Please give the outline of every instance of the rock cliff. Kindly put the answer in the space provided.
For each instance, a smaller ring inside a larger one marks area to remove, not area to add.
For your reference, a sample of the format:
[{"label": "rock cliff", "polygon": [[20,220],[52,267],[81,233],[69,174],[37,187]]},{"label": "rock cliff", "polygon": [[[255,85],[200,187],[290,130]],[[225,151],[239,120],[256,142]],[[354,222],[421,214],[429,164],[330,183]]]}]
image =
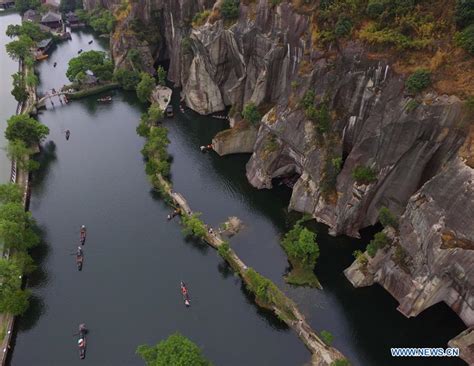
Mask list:
[{"label": "rock cliff", "polygon": [[[219,15],[220,0],[146,0],[129,3],[131,8],[117,26],[126,28],[132,18],[139,19],[146,26],[157,23],[160,37],[158,44],[148,44],[132,32],[119,32],[111,40],[116,65],[122,65],[131,44],[140,44],[144,60],[170,60],[169,79],[182,89],[182,96],[187,105],[201,114],[214,113],[230,105],[237,120],[244,105],[252,101],[264,116],[257,132],[236,128],[216,136],[213,144],[220,154],[252,152],[247,167],[247,178],[256,188],[271,188],[273,179],[295,174],[299,177],[293,189],[290,205],[291,209],[307,213],[329,226],[332,235],[344,234],[357,237],[361,229],[377,223],[379,210],[383,205],[400,218],[399,232],[389,232],[393,244],[381,251],[362,269],[356,261],[345,273],[355,286],[365,286],[377,282],[386,288],[400,303],[399,310],[407,316],[415,316],[428,307],[440,301],[446,302],[470,326],[474,325],[473,269],[474,259],[474,189],[473,115],[458,96],[442,94],[438,87],[413,96],[405,90],[406,74],[402,72],[393,53],[378,54],[359,41],[337,42],[324,52],[317,49],[314,35],[318,33],[315,18],[300,1],[281,1],[277,6],[266,0],[242,0],[236,20],[224,20]],[[86,8],[101,6],[116,10],[122,0],[84,0]],[[354,179],[354,171],[361,166],[372,173],[372,178],[361,182]],[[209,9],[204,22],[192,25],[194,15]],[[447,85],[452,80],[448,79],[439,84]],[[151,68],[153,62],[147,61],[146,67]]]}]

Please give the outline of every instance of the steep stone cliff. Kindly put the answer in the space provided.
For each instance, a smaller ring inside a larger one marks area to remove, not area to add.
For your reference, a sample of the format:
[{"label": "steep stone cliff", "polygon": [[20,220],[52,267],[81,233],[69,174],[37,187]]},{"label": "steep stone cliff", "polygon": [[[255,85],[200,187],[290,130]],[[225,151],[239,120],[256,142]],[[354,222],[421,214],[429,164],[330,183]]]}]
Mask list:
[{"label": "steep stone cliff", "polygon": [[[441,89],[433,88],[415,96],[405,90],[406,75],[393,53],[379,54],[358,41],[338,42],[324,52],[315,48],[314,35],[318,31],[314,16],[296,1],[283,1],[274,7],[269,0],[241,1],[238,18],[233,21],[223,20],[219,15],[220,0],[146,0],[130,3],[131,10],[118,24],[125,29],[129,20],[137,17],[144,25],[159,22],[160,43],[144,45],[141,50],[147,60],[170,60],[169,79],[182,89],[182,97],[187,105],[201,114],[210,114],[231,106],[237,120],[245,103],[253,102],[264,115],[258,131],[236,129],[217,135],[213,145],[220,154],[252,152],[247,167],[247,178],[256,188],[271,188],[273,179],[290,175],[299,176],[292,193],[290,209],[307,213],[329,226],[332,234],[359,237],[359,230],[377,223],[379,209],[384,206],[401,218],[399,232],[390,232],[392,244],[382,251],[363,268],[355,262],[345,273],[356,287],[379,282],[400,302],[399,310],[407,316],[414,316],[439,301],[445,301],[470,326],[474,325],[474,299],[472,295],[474,252],[474,234],[472,222],[474,215],[473,169],[474,163],[474,118],[460,98],[454,95],[444,95]],[[137,38],[133,32],[119,32],[111,40],[115,63],[122,66],[130,46]],[[303,101],[310,91],[310,102],[318,111],[327,110],[328,125],[323,127],[315,116],[309,116]],[[353,173],[357,167],[367,167],[376,177],[363,184],[354,180]],[[116,9],[120,0],[84,0],[87,9],[98,5]],[[192,16],[207,9],[210,14],[202,25],[192,27]],[[456,82],[450,73],[437,84],[446,85]],[[463,67],[473,71],[473,63],[468,61]]]}]

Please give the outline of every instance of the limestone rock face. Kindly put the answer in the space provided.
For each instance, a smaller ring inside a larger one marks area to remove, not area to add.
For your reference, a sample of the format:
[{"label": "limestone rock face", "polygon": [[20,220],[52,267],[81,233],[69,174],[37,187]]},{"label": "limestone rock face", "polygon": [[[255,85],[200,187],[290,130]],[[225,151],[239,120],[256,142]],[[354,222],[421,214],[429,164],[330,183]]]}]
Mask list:
[{"label": "limestone rock face", "polygon": [[254,127],[246,125],[241,125],[234,128],[220,132],[213,138],[212,143],[213,149],[221,156],[230,154],[243,153],[251,153],[253,150],[257,135],[257,131]]}]

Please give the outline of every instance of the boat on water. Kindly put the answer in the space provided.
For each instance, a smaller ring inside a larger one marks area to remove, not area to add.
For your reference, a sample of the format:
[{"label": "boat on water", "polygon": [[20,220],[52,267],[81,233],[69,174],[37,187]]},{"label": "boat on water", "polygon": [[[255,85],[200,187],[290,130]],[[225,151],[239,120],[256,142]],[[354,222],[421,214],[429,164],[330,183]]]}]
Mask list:
[{"label": "boat on water", "polygon": [[47,54],[40,54],[36,56],[36,60],[38,61],[42,61],[47,59],[50,56]]},{"label": "boat on water", "polygon": [[86,337],[87,329],[84,323],[81,323],[79,326],[79,331],[78,335],[79,335],[78,343],[79,353],[80,359],[85,359],[86,351]]},{"label": "boat on water", "polygon": [[82,53],[83,51],[81,48],[79,51],[78,49],[78,54]]},{"label": "boat on water", "polygon": [[182,280],[180,286],[181,288],[181,292],[183,296],[183,300],[186,307],[188,307],[190,306],[190,302],[189,293],[184,282]]},{"label": "boat on water", "polygon": [[88,43],[89,45],[93,43],[93,40],[90,40]]},{"label": "boat on water", "polygon": [[83,252],[81,248],[82,247],[78,247],[78,249],[76,253],[76,263],[78,270],[78,271],[82,271],[83,262],[84,258]]},{"label": "boat on water", "polygon": [[80,230],[80,241],[81,245],[84,245],[85,244],[86,236],[86,230],[85,225],[82,225],[82,226]]},{"label": "boat on water", "polygon": [[98,97],[97,102],[106,103],[110,102],[112,101],[112,97],[110,96],[104,96],[106,97],[99,98]]}]

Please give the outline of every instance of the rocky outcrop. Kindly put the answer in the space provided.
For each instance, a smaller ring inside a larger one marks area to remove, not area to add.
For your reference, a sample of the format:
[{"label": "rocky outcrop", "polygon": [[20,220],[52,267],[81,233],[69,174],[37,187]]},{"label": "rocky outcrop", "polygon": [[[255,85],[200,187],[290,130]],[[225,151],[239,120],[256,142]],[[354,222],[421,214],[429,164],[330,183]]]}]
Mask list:
[{"label": "rocky outcrop", "polygon": [[458,348],[460,352],[461,357],[470,365],[474,365],[474,351],[473,353],[474,345],[474,328],[472,327],[466,330],[460,334],[456,337],[449,341],[449,346],[451,347]]},{"label": "rocky outcrop", "polygon": [[[440,173],[428,181],[409,201],[407,207],[400,220],[399,232],[391,231],[391,245],[377,252],[376,256],[365,264],[355,261],[344,273],[355,287],[372,285],[376,281],[389,291],[399,302],[398,310],[408,317],[415,316],[427,308],[442,301],[449,305],[468,326],[474,326],[474,228],[471,221],[474,216],[474,169],[463,163],[459,158],[446,165]],[[472,352],[461,354],[468,361],[472,356]]]},{"label": "rocky outcrop", "polygon": [[236,125],[234,128],[219,132],[212,140],[212,147],[220,156],[239,153],[251,153],[253,150],[257,136],[257,129],[244,123]]}]

